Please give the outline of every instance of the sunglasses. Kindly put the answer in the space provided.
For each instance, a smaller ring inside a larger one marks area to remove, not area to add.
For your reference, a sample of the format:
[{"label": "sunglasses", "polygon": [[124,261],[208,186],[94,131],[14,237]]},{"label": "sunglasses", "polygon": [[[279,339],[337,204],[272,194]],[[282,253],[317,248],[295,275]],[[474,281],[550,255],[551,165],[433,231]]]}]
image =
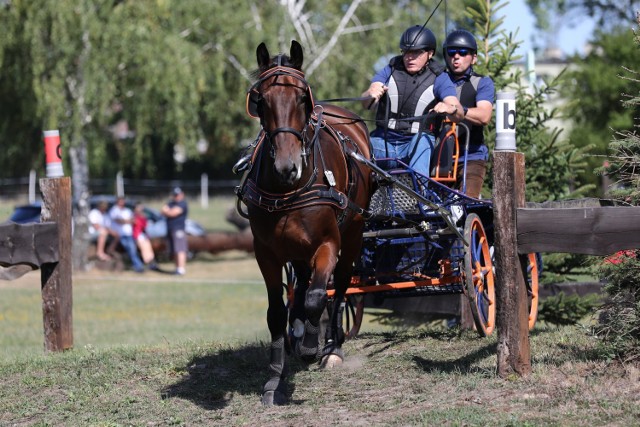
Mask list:
[{"label": "sunglasses", "polygon": [[471,49],[465,48],[447,48],[446,52],[449,57],[453,57],[456,53],[460,55],[462,57],[464,57],[472,53]]}]

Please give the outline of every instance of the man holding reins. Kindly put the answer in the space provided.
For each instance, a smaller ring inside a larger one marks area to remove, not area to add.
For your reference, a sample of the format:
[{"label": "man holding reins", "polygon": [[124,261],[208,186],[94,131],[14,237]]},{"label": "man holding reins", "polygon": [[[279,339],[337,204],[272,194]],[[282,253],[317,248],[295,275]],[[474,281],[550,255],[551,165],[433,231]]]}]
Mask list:
[{"label": "man holding reins", "polygon": [[[426,176],[430,176],[430,157],[435,138],[430,129],[426,129],[421,117],[431,111],[444,115],[454,122],[458,122],[463,119],[463,109],[456,95],[455,88],[446,74],[443,67],[432,60],[436,46],[436,38],[432,31],[423,26],[415,25],[407,29],[400,38],[401,55],[395,57],[372,77],[370,86],[361,96],[371,98],[363,102],[366,108],[376,107],[376,128],[371,134],[371,141],[375,158],[398,158],[406,163],[417,172]],[[392,163],[382,167],[393,167]]]}]

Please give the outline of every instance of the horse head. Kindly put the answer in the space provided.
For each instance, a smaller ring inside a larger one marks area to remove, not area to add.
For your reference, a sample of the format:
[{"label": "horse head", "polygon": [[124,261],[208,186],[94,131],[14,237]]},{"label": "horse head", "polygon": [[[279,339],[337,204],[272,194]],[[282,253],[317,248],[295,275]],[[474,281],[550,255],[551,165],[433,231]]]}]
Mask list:
[{"label": "horse head", "polygon": [[303,53],[301,45],[295,39],[291,44],[289,57],[282,54],[271,57],[265,44],[261,42],[256,51],[259,75],[257,81],[249,92],[249,102],[255,109],[255,114],[259,117],[269,145],[275,174],[281,185],[293,187],[298,183],[303,175],[303,170],[308,161],[310,147],[307,140],[306,131],[314,105],[310,88],[302,73]]}]

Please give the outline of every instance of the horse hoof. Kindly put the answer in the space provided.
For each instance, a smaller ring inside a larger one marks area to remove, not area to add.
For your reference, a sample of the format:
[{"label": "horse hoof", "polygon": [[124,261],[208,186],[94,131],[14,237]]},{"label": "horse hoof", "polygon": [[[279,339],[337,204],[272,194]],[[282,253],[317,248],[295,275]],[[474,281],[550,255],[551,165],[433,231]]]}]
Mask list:
[{"label": "horse hoof", "polygon": [[288,399],[287,399],[286,395],[278,391],[267,391],[262,395],[262,399],[261,401],[263,406],[284,405],[288,403]]},{"label": "horse hoof", "polygon": [[339,356],[335,354],[330,354],[325,356],[324,356],[321,363],[321,367],[325,369],[332,369],[342,364],[343,363],[343,359]]}]

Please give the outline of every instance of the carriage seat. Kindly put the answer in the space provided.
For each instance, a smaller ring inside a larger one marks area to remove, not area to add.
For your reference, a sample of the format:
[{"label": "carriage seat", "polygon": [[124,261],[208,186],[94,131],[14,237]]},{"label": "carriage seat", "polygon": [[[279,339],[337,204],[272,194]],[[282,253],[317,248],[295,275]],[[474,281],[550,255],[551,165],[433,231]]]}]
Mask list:
[{"label": "carriage seat", "polygon": [[455,183],[457,179],[458,160],[460,155],[457,134],[457,124],[450,122],[445,122],[436,138],[435,146],[432,152],[430,161],[431,169],[430,174],[432,179],[439,182],[448,183]]}]

